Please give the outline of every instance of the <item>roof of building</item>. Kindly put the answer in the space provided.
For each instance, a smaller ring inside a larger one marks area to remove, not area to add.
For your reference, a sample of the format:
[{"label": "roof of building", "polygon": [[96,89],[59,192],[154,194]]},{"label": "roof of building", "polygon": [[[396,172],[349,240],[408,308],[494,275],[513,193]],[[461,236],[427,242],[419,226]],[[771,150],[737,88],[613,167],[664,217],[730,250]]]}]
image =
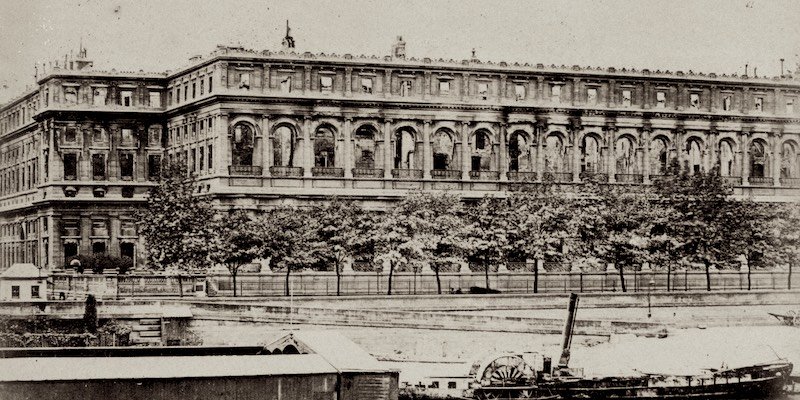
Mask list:
[{"label": "roof of building", "polygon": [[1,273],[0,274],[0,279],[8,279],[12,278],[19,279],[46,278],[47,273],[42,273],[42,271],[33,264],[27,263],[18,263],[13,265]]},{"label": "roof of building", "polygon": [[316,354],[295,354],[293,355],[245,355],[223,356],[168,356],[126,357],[122,359],[115,357],[50,357],[12,358],[0,359],[0,382],[23,381],[124,379],[147,379],[258,376],[293,375],[304,374],[334,374],[338,371],[321,356]]},{"label": "roof of building", "polygon": [[265,346],[271,352],[278,348],[285,349],[288,345],[292,345],[301,352],[308,351],[321,356],[339,371],[346,372],[371,371],[384,371],[388,369],[362,348],[351,340],[338,332],[332,331],[294,331]]}]

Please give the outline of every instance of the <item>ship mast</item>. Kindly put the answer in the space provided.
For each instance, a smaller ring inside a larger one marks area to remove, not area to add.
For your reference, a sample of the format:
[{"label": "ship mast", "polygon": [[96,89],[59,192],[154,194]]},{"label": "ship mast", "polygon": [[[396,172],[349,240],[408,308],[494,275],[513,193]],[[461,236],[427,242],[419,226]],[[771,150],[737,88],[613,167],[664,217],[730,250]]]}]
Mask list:
[{"label": "ship mast", "polygon": [[571,292],[567,319],[564,327],[562,347],[561,355],[557,366],[559,372],[564,372],[568,367],[570,356],[570,350],[575,322],[575,315],[576,315],[579,298],[577,293],[572,293]]}]

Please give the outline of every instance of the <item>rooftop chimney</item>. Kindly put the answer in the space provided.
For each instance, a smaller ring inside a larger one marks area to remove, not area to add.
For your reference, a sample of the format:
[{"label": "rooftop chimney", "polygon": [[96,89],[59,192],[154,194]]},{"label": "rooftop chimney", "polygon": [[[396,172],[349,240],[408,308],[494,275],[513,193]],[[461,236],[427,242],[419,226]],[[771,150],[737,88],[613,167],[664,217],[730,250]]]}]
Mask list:
[{"label": "rooftop chimney", "polygon": [[402,36],[397,36],[397,41],[393,44],[392,49],[392,57],[400,59],[405,59],[406,56],[405,45],[406,44],[403,40]]}]

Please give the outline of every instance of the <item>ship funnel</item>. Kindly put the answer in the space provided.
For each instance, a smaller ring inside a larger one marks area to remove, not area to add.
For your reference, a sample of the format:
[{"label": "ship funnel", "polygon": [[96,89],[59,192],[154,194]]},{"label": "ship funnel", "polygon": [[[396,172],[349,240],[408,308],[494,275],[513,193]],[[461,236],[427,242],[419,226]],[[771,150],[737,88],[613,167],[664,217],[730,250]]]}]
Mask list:
[{"label": "ship funnel", "polygon": [[558,364],[558,369],[567,369],[570,357],[570,350],[574,327],[579,298],[577,293],[571,293],[568,311],[568,314],[563,333],[562,352]]}]

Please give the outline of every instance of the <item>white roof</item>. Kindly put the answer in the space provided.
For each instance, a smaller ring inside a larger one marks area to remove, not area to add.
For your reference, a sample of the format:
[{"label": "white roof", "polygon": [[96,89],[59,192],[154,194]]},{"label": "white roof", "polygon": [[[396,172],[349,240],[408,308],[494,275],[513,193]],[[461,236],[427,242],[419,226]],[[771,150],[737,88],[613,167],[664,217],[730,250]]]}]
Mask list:
[{"label": "white roof", "polygon": [[53,357],[31,358],[0,358],[0,382],[23,381],[79,380],[116,379],[181,378],[291,375],[304,374],[334,374],[338,371],[319,355],[312,354],[302,355],[246,355],[224,356],[108,357]]},{"label": "white roof", "polygon": [[334,367],[340,371],[345,372],[370,371],[384,371],[388,369],[371,355],[358,345],[348,338],[338,332],[332,331],[311,331],[299,330],[290,334],[293,338],[309,348],[329,362]]},{"label": "white roof", "polygon": [[45,271],[43,272],[33,264],[29,263],[16,263],[1,273],[0,274],[0,278],[46,278],[48,273]]}]

